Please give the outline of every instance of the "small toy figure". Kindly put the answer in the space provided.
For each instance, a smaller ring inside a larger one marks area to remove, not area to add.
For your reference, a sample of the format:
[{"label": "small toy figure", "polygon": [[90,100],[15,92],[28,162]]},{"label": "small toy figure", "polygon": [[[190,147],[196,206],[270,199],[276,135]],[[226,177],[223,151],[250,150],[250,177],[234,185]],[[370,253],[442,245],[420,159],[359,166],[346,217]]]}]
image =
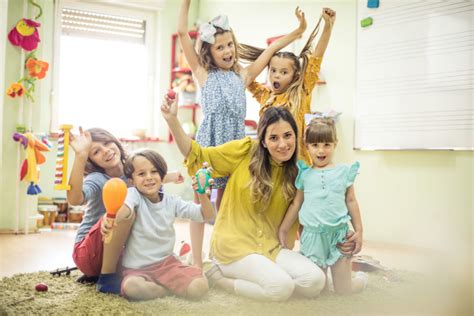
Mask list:
[{"label": "small toy figure", "polygon": [[214,185],[214,180],[211,175],[212,173],[212,169],[207,162],[203,162],[203,168],[199,169],[195,175],[198,187],[197,193],[202,194],[204,193],[209,194],[211,193],[211,189],[210,186]]}]

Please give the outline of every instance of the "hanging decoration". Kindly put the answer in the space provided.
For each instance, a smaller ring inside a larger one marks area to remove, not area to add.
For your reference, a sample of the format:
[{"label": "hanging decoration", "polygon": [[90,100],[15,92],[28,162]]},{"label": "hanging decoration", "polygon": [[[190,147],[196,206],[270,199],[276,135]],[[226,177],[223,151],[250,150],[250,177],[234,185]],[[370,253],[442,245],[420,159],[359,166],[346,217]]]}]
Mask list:
[{"label": "hanging decoration", "polygon": [[22,84],[17,82],[10,85],[6,92],[7,95],[12,98],[21,97],[26,91],[23,85]]},{"label": "hanging decoration", "polygon": [[41,141],[35,137],[32,133],[27,133],[23,134],[19,133],[14,133],[13,138],[16,142],[20,142],[24,147],[26,151],[26,157],[21,166],[20,177],[20,181],[25,181],[30,184],[27,189],[27,195],[36,195],[42,192],[38,185],[39,179],[39,169],[38,165],[42,164],[46,161],[45,156],[40,152],[45,151],[50,151],[49,147]]},{"label": "hanging decoration", "polygon": [[34,20],[26,18],[20,19],[8,34],[8,38],[11,44],[17,46],[30,53],[26,57],[24,67],[28,70],[27,74],[16,82],[11,84],[6,93],[10,98],[22,97],[24,94],[30,101],[35,102],[33,95],[35,90],[35,82],[44,78],[49,68],[49,64],[45,61],[39,59],[35,57],[35,54],[40,38],[38,30],[40,23],[36,21],[42,14],[42,8],[33,0],[27,0],[30,4],[36,7],[39,11]]},{"label": "hanging decoration", "polygon": [[13,29],[8,33],[8,38],[11,44],[15,46],[19,46],[27,51],[31,51],[36,49],[40,40],[39,33],[37,29],[41,24],[29,19],[24,18],[19,21]]}]

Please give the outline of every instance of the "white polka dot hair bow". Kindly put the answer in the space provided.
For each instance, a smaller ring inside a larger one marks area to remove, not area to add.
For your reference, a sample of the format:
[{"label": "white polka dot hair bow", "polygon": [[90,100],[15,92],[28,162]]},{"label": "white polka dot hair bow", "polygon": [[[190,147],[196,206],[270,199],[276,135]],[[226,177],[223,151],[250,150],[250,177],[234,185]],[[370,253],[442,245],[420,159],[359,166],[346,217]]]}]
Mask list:
[{"label": "white polka dot hair bow", "polygon": [[327,118],[331,119],[335,122],[337,122],[338,117],[343,113],[341,112],[337,112],[333,110],[329,110],[331,111],[321,112],[317,112],[306,114],[304,116],[305,120],[305,124],[308,125],[312,121],[310,120],[321,118]]},{"label": "white polka dot hair bow", "polygon": [[218,27],[229,32],[231,29],[229,25],[228,18],[226,15],[220,15],[209,21],[211,22],[201,24],[199,28],[199,32],[200,38],[201,40],[210,44],[214,44],[215,40],[216,27]]}]

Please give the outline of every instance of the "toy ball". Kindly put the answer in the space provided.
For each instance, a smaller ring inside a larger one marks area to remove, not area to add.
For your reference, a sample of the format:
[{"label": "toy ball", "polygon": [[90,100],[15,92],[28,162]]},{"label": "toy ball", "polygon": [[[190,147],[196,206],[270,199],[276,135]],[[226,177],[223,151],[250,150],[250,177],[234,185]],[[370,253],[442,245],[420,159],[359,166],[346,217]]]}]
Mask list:
[{"label": "toy ball", "polygon": [[170,89],[169,88],[167,95],[170,100],[174,100],[176,96],[176,92],[174,90]]},{"label": "toy ball", "polygon": [[48,291],[48,286],[44,283],[39,283],[35,286],[35,290],[39,292],[44,292]]},{"label": "toy ball", "polygon": [[211,175],[212,174],[212,170],[209,166],[207,162],[203,162],[203,168],[199,169],[195,175],[197,183],[198,189],[197,188],[197,193],[201,194],[206,193],[206,194],[210,194],[210,187],[214,182],[214,180]]},{"label": "toy ball", "polygon": [[117,212],[123,204],[125,200],[127,193],[127,186],[125,182],[119,178],[110,178],[105,184],[103,188],[102,197],[103,197],[103,201],[108,217],[114,218]]}]

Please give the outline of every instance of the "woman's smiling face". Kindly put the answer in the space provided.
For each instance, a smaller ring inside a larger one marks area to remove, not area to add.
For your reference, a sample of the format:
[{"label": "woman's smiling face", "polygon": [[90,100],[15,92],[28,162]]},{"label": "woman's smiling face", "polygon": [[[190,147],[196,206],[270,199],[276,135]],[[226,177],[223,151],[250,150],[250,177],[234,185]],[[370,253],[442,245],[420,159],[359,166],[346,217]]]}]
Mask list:
[{"label": "woman's smiling face", "polygon": [[285,121],[280,119],[280,120],[268,126],[263,143],[263,146],[268,149],[270,155],[273,160],[278,163],[282,163],[290,160],[295,152],[296,146],[296,136],[293,129],[289,123]]}]

